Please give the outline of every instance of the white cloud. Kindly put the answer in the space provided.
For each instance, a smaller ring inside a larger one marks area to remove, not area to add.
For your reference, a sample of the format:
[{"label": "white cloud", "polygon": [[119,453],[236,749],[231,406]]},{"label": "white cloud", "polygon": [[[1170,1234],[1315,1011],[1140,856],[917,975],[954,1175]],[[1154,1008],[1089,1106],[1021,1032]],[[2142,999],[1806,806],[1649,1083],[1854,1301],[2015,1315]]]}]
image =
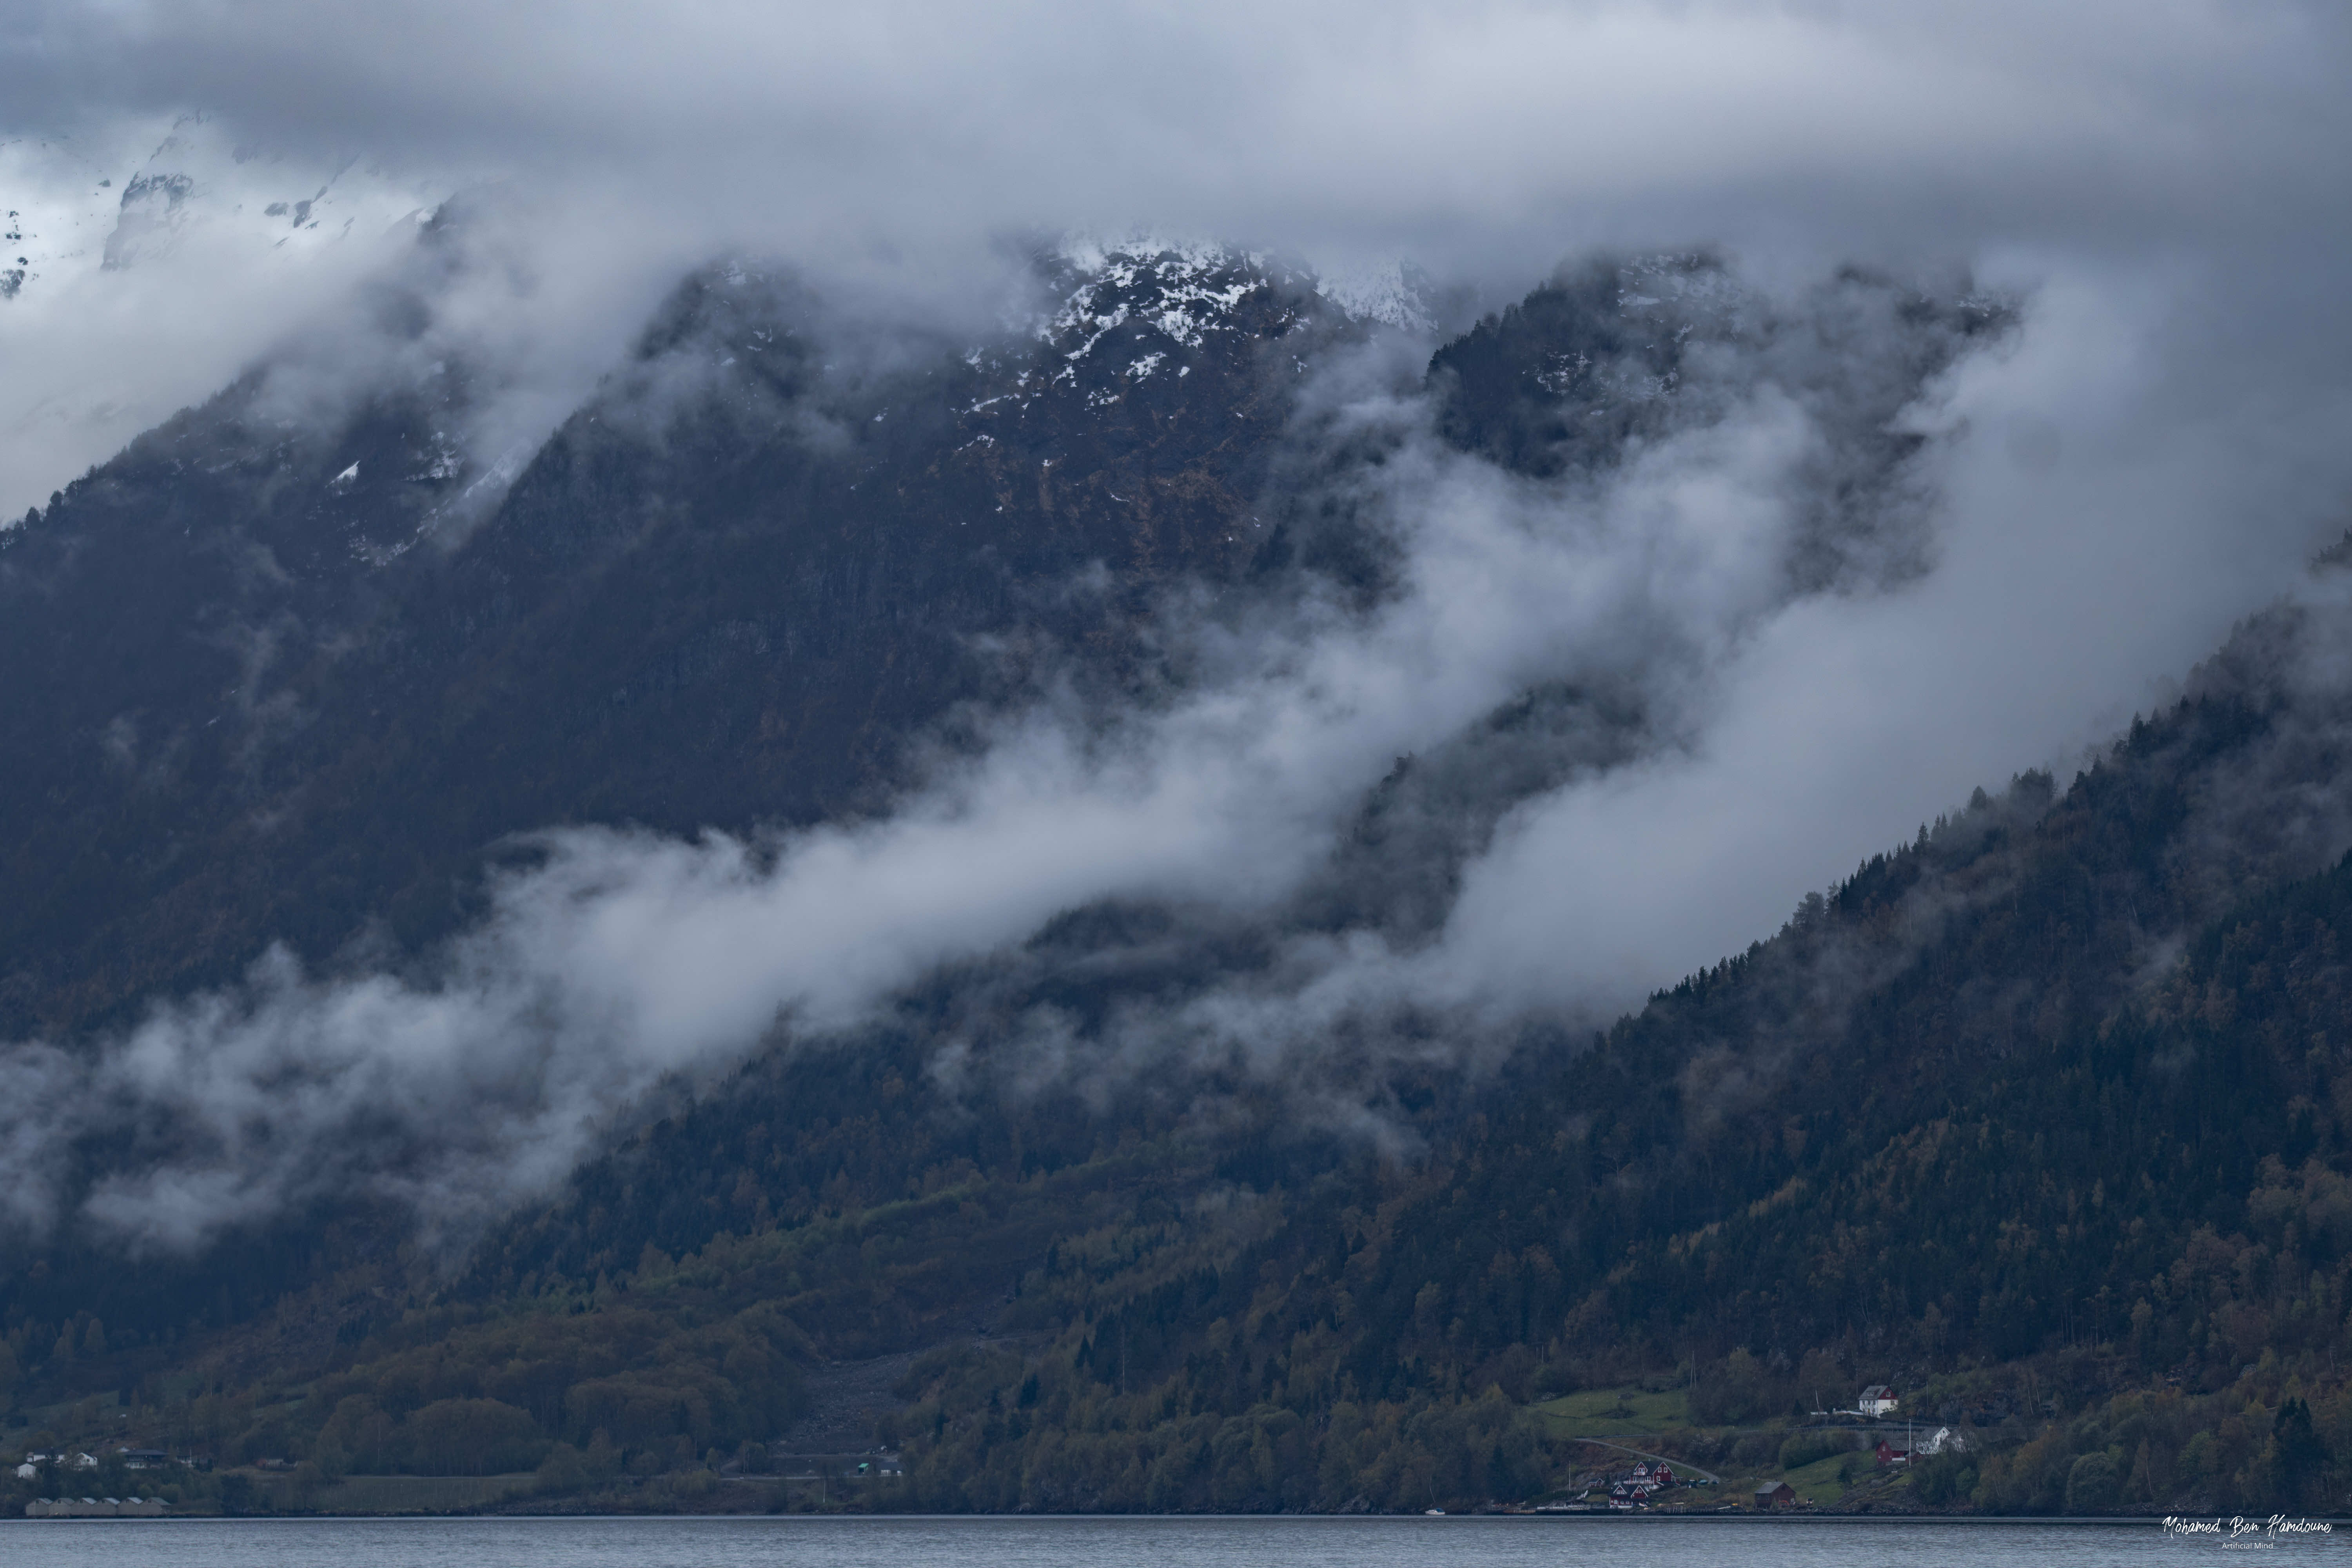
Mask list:
[{"label": "white cloud", "polygon": [[[1406,553],[1405,593],[1368,620],[1318,602],[1245,626],[1172,611],[1216,677],[1166,711],[1106,716],[1048,701],[881,822],[760,846],[571,834],[543,872],[503,886],[495,918],[416,973],[332,980],[269,967],[234,993],[173,1005],[74,1066],[29,1046],[0,1060],[40,1112],[0,1123],[0,1161],[37,1173],[62,1139],[118,1115],[148,1131],[92,1214],[157,1243],[200,1235],[324,1179],[374,1184],[459,1224],[565,1170],[605,1114],[663,1074],[735,1060],[782,1017],[804,1030],[851,1020],[928,966],[1014,943],[1073,904],[1126,895],[1264,910],[1295,889],[1395,755],[1440,745],[1496,702],[1546,679],[1622,683],[1642,692],[1664,743],[1643,761],[1526,803],[1476,865],[1437,945],[1402,955],[1366,931],[1302,942],[1278,987],[1214,996],[1178,1026],[1280,1054],[1367,997],[1604,1011],[1769,929],[1790,903],[1984,781],[2070,753],[2143,704],[2291,577],[2343,505],[2352,311],[2338,279],[2352,131],[2345,16],[2320,5],[73,5],[10,7],[0,130],[106,146],[188,106],[213,106],[221,135],[328,164],[362,150],[369,213],[491,181],[512,194],[497,285],[452,303],[449,331],[515,371],[509,437],[542,429],[593,376],[679,267],[723,248],[772,254],[929,308],[1000,287],[975,259],[1007,231],[1163,226],[1364,266],[1402,253],[1474,283],[1519,285],[1579,245],[1724,240],[1785,292],[1839,260],[1967,262],[2032,289],[2032,317],[2011,352],[1970,361],[1910,417],[1942,438],[1929,573],[1792,597],[1779,571],[1822,427],[1788,374],[1729,389],[1726,418],[1657,444],[1600,492],[1509,478],[1430,441],[1408,387],[1375,374],[1332,395],[1397,452],[1376,499]],[[226,219],[152,266],[58,272],[0,308],[0,497],[43,494],[126,432],[295,330],[335,331],[330,302],[376,259],[363,244],[284,254]],[[68,213],[87,173],[17,146],[5,173]],[[233,211],[245,198],[235,159],[210,177]],[[1821,322],[1822,358],[1868,351]]]},{"label": "white cloud", "polygon": [[[1102,713],[1055,697],[1002,724],[976,760],[950,763],[887,817],[756,845],[582,830],[551,836],[547,867],[499,883],[493,917],[414,973],[310,978],[274,957],[240,988],[165,1005],[16,1112],[48,1131],[18,1155],[28,1173],[54,1160],[56,1144],[114,1124],[158,1127],[152,1147],[131,1143],[85,1212],[145,1244],[192,1241],[325,1184],[355,1184],[415,1200],[436,1221],[460,1226],[553,1180],[585,1148],[604,1118],[667,1072],[703,1073],[740,1059],[782,1026],[797,1035],[853,1026],[928,970],[1020,942],[1062,910],[1102,898],[1160,900],[1253,914],[1277,907],[1324,858],[1342,818],[1397,755],[1430,749],[1529,684],[1561,679],[1642,688],[1667,731],[1701,719],[1718,669],[1787,599],[1786,549],[1816,498],[1804,479],[1824,437],[1796,395],[1735,353],[1693,373],[1692,405],[1724,414],[1655,441],[1612,479],[1524,480],[1446,448],[1429,433],[1413,357],[1378,342],[1333,368],[1325,403],[1339,439],[1374,437],[1390,459],[1345,481],[1400,550],[1400,592],[1369,616],[1335,603],[1278,603],[1231,621],[1180,597],[1169,606],[1165,636],[1192,644],[1202,682],[1163,710]],[[23,1047],[14,1061],[55,1063],[46,1047]]]},{"label": "white cloud", "polygon": [[[503,183],[533,204],[537,273],[580,300],[646,300],[686,262],[730,248],[788,256],[837,276],[947,292],[1003,233],[1151,226],[1302,251],[1347,267],[1404,253],[1441,272],[1521,285],[1571,248],[1714,241],[1810,258],[1962,256],[2014,242],[2101,252],[2340,245],[2352,111],[2339,88],[2351,24],[2329,5],[1928,4],[1852,7],[1727,0],[1682,4],[1083,4],[1061,0],[977,7],[905,0],[857,6],[420,1],[370,10],[286,3],[98,5],[13,0],[1,53],[0,136],[76,140],[89,168],[122,178],[156,126],[194,108],[262,167],[347,172],[342,183],[429,201],[457,189]],[[303,320],[348,274],[348,256],[269,257],[192,244],[173,280],[139,270],[77,282],[58,310],[0,310],[0,342],[24,401],[1,420],[0,496],[46,492],[106,438],[176,397],[194,395]],[[0,176],[48,200],[59,169],[27,167],[22,140]]]},{"label": "white cloud", "polygon": [[1811,598],[1785,605],[1726,662],[1716,710],[1696,746],[1528,805],[1471,875],[1435,965],[1460,975],[1465,992],[1510,1005],[1601,1001],[1620,1007],[1773,929],[1803,888],[1819,886],[1899,842],[1974,782],[1995,784],[2027,766],[2063,764],[2161,700],[2242,616],[2294,587],[2304,560],[2341,527],[2345,471],[2326,452],[2327,431],[2352,427],[2352,388],[2305,406],[2242,405],[2167,361],[2167,320],[2220,285],[2212,276],[2060,271],[2042,275],[2029,324],[2012,352],[1972,360],[1958,372],[1948,402],[1916,416],[1948,437],[1937,569],[1923,581],[1881,598]]}]

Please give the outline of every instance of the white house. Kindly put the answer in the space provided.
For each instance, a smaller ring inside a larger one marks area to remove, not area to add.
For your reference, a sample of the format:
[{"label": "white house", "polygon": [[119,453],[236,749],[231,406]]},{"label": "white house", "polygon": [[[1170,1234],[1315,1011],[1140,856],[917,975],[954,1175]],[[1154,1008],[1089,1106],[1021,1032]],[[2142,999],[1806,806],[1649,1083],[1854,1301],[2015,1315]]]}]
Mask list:
[{"label": "white house", "polygon": [[1898,1396],[1890,1385],[1874,1384],[1862,1391],[1857,1408],[1862,1414],[1872,1415],[1883,1415],[1895,1409],[1898,1402]]},{"label": "white house", "polygon": [[37,1479],[38,1467],[29,1459],[16,1468],[15,1473],[17,1479],[26,1480]]}]

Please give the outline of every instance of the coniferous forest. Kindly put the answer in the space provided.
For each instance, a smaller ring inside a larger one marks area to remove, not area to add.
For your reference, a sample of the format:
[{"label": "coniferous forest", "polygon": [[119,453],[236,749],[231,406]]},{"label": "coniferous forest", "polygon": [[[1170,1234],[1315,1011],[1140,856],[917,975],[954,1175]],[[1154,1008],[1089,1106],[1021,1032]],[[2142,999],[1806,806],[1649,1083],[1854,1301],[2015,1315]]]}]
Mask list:
[{"label": "coniferous forest", "polygon": [[[1425,942],[1513,805],[1656,743],[1658,691],[1601,673],[1522,690],[1444,744],[1396,759],[1295,897],[1248,920],[1177,898],[1088,898],[1000,949],[946,954],[848,1023],[769,1028],[758,1048],[656,1075],[554,1179],[432,1226],[433,1129],[353,1112],[272,1194],[187,1243],[118,1227],[125,1175],[205,1153],[122,1076],[70,1080],[76,1131],[15,1172],[25,1213],[0,1266],[0,1415],[9,1447],[48,1455],[4,1500],[151,1488],[183,1508],[251,1512],[398,1509],[1410,1511],[1586,1498],[1638,1451],[1713,1481],[1664,1500],[1711,1508],[1783,1476],[1815,1507],[2000,1513],[2337,1510],[2352,1484],[2352,879],[2340,795],[2352,696],[2311,675],[2341,631],[2323,595],[2263,613],[2072,776],[2020,772],[1794,904],[1784,926],[1612,1019],[1528,1010],[1498,1026],[1415,1005],[1341,1021],[1291,1070],[1206,1045],[1118,1070],[1044,1069],[1034,1020],[1053,1018],[1059,1062],[1111,1063],[1136,1016],[1280,970],[1292,938]],[[2019,330],[2008,301],[1843,272],[1787,321],[1729,309],[1717,258],[1593,263],[1456,331],[1405,379],[1424,421],[1401,432],[1339,419],[1305,367],[1384,341],[1278,266],[1158,253],[1053,281],[1085,308],[990,353],[919,340],[844,369],[810,346],[840,329],[795,285],[732,269],[693,279],[458,545],[407,548],[467,482],[423,460],[471,389],[448,369],[323,431],[284,431],[261,415],[261,372],[140,440],[0,542],[5,1018],[51,1056],[11,1058],[16,1092],[146,1018],[156,996],[233,986],[269,951],[323,983],[445,955],[551,852],[530,834],[594,823],[670,836],[782,828],[879,821],[926,767],[985,750],[988,713],[1046,685],[1076,702],[1173,705],[1221,655],[1165,635],[1171,595],[1206,594],[1239,629],[1268,605],[1361,614],[1405,590],[1410,552],[1371,516],[1366,479],[1430,448],[1526,485],[1591,486],[1728,405],[1731,362],[1815,411],[1825,479],[1794,529],[1776,592],[1863,593],[1928,569],[1901,519],[1924,439],[1893,421],[1937,375]],[[1899,1422],[1832,1419],[1873,1384],[1897,1391]],[[1211,329],[1171,324],[1170,300],[1220,300]],[[139,1448],[173,1456],[161,1483],[123,1468]],[[1944,1436],[1895,1468],[1869,1445]],[[1827,321],[1874,345],[1823,354]],[[34,1223],[34,1178],[65,1220]]]}]

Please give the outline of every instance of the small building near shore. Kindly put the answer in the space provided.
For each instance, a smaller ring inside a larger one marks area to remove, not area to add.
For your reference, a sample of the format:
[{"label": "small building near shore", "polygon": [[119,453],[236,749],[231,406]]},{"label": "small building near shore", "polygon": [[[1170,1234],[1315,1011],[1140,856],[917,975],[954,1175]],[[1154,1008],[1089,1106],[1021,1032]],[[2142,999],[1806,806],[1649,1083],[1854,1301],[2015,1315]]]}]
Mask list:
[{"label": "small building near shore", "polygon": [[165,1517],[169,1510],[161,1500],[134,1497],[123,1500],[83,1498],[79,1499],[36,1500],[26,1505],[26,1515],[29,1518],[75,1518]]},{"label": "small building near shore", "polygon": [[1761,1510],[1769,1510],[1792,1507],[1797,1501],[1795,1491],[1784,1481],[1770,1481],[1758,1486],[1754,1490],[1753,1499],[1755,1508]]}]

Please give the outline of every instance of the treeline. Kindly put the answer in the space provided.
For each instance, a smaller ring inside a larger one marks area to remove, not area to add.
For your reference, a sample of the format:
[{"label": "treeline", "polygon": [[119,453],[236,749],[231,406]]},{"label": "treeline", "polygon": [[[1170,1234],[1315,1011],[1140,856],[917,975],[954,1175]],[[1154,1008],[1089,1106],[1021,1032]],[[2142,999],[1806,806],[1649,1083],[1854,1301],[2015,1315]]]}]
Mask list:
[{"label": "treeline", "polygon": [[986,1356],[955,1358],[919,1371],[912,1387],[924,1397],[885,1426],[908,1456],[912,1502],[929,1510],[990,1511],[1402,1511],[1529,1498],[1550,1487],[1563,1458],[1538,1421],[1496,1389],[1468,1401],[1432,1395],[1362,1405],[1346,1399],[1303,1414],[1290,1404],[1267,1401],[1231,1414],[1192,1407],[1198,1396],[1181,1372],[1136,1394],[1122,1395],[1051,1357],[1038,1364]]},{"label": "treeline", "polygon": [[[493,1474],[537,1468],[562,1449],[584,1479],[634,1464],[640,1473],[659,1473],[698,1463],[716,1450],[723,1457],[779,1429],[801,1411],[807,1339],[772,1304],[730,1310],[689,1289],[663,1289],[649,1266],[637,1276],[656,1300],[640,1307],[625,1291],[533,1300],[493,1313],[460,1308],[415,1311],[323,1373],[311,1366],[236,1383],[224,1376],[140,1403],[126,1412],[140,1436],[175,1453],[200,1455],[225,1468],[276,1460],[309,1465],[310,1475],[331,1480],[348,1473]],[[58,1429],[28,1434],[33,1448],[63,1447],[100,1422],[96,1400]]]},{"label": "treeline", "polygon": [[[1060,1252],[1023,1288],[1064,1335],[1025,1371],[983,1363],[927,1388],[909,1448],[944,1465],[969,1507],[1050,1493],[1152,1507],[1149,1476],[1189,1474],[1194,1500],[1246,1492],[1238,1456],[1272,1410],[1298,1416],[1305,1506],[1405,1506],[1390,1465],[1331,1468],[1325,1435],[1340,1410],[1465,1408],[1494,1388],[1516,1399],[1682,1364],[1702,1413],[1731,1423],[1786,1416],[1881,1376],[1918,1388],[1967,1369],[2019,1368],[2024,1385],[1954,1409],[1979,1438],[1973,1458],[1923,1469],[1919,1496],[2006,1510],[2344,1497],[2341,1360],[2352,1271],[2352,1051],[2338,934],[2352,917],[2352,865],[2254,897],[2207,923],[2152,991],[2136,971],[2153,931],[2209,907],[2216,883],[2189,844],[2202,780],[2273,735],[2275,715],[2210,694],[2145,726],[2063,795],[2032,775],[1807,906],[1779,940],[1665,994],[1547,1083],[1512,1085],[1410,1169],[1377,1167],[1260,1194],[1263,1227],[1228,1263],[1204,1270],[1129,1241],[1108,1267]],[[1189,1472],[1167,1458],[1185,1432],[1223,1434]],[[1456,1481],[1476,1470],[1423,1457]]]},{"label": "treeline", "polygon": [[1929,1503],[1961,1502],[1988,1512],[2094,1514],[2117,1510],[2245,1513],[2340,1511],[2352,1479],[2342,1461],[2352,1450],[2352,1399],[2340,1383],[2316,1396],[2280,1390],[2275,1365],[2226,1393],[2198,1398],[2169,1388],[2123,1394],[2068,1423],[2055,1423],[2013,1447],[1977,1459],[1964,1454],[1940,1456],[1925,1466],[1916,1482],[1919,1496]]},{"label": "treeline", "polygon": [[21,1399],[119,1375],[158,1423],[220,1457],[448,1472],[532,1462],[560,1478],[709,1465],[785,1430],[806,1363],[930,1346],[884,1434],[908,1456],[906,1496],[929,1508],[1422,1509],[1530,1495],[1568,1462],[1521,1407],[1544,1394],[1665,1376],[1709,1426],[1753,1426],[1895,1380],[1972,1436],[1967,1454],[1922,1467],[1915,1496],[2001,1510],[2342,1499],[2352,1487],[2340,1363],[2352,1281],[2352,1054],[2341,934],[2352,920],[2352,864],[2282,886],[2214,814],[2260,763],[2281,797],[2330,774],[2279,775],[2294,717],[2221,682],[2145,725],[2066,789],[2030,774],[1803,904],[1780,936],[1678,986],[1580,1051],[1533,1038],[1492,1079],[1380,1086],[1423,1150],[1409,1162],[1288,1131],[1278,1096],[1218,1083],[1223,1124],[1204,1131],[1178,1097],[975,1099],[926,1068],[951,986],[842,1050],[770,1060],[640,1132],[482,1247],[466,1279],[315,1298],[312,1349],[264,1367],[223,1347],[90,1350],[91,1324],[12,1323]]}]

